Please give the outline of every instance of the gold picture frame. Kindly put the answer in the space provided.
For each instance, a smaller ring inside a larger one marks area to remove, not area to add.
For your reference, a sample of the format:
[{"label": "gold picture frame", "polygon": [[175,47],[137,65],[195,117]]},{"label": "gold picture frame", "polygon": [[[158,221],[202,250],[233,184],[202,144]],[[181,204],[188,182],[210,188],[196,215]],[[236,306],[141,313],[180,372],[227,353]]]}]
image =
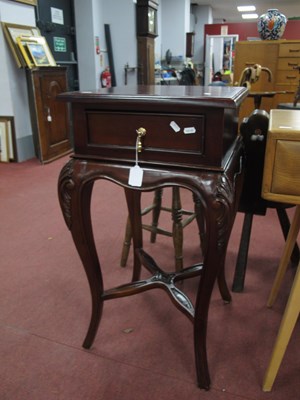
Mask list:
[{"label": "gold picture frame", "polygon": [[27,46],[27,39],[30,37],[18,37],[17,39],[17,43],[21,52],[22,55],[27,65],[27,67],[31,69],[32,68],[35,66],[34,62]]},{"label": "gold picture frame", "polygon": [[50,60],[48,59],[44,45],[41,43],[28,41],[27,44],[27,48],[28,48],[34,63],[36,67],[51,66]]},{"label": "gold picture frame", "polygon": [[17,2],[31,5],[36,6],[37,6],[37,0],[11,0]]},{"label": "gold picture frame", "polygon": [[23,57],[26,62],[28,67],[31,68],[35,66],[41,67],[48,66],[55,66],[57,65],[49,47],[44,37],[37,37],[21,36],[17,38],[17,42]]},{"label": "gold picture frame", "polygon": [[41,37],[40,30],[36,27],[28,26],[15,24],[2,22],[2,26],[4,33],[13,55],[18,67],[20,68],[28,66],[21,52],[17,42],[17,38],[22,36],[33,37]]}]

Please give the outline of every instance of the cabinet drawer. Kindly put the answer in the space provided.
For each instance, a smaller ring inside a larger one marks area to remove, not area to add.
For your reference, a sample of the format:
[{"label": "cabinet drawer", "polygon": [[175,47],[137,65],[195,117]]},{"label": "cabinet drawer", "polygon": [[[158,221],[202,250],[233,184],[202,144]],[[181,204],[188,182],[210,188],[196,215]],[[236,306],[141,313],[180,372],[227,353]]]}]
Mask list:
[{"label": "cabinet drawer", "polygon": [[297,58],[287,57],[289,58],[279,58],[278,60],[277,69],[280,70],[293,70],[294,67],[298,67],[300,64],[300,56],[297,60]]},{"label": "cabinet drawer", "polygon": [[279,57],[300,57],[300,43],[284,43],[279,45]]},{"label": "cabinet drawer", "polygon": [[262,190],[262,194],[265,199],[270,200],[295,204],[300,204],[300,160],[299,156],[300,150],[300,133],[299,129],[300,115],[300,111],[294,110],[272,110],[270,114],[270,120],[265,155],[265,161]]},{"label": "cabinet drawer", "polygon": [[290,85],[297,85],[299,81],[299,74],[298,70],[278,70],[276,76],[276,83],[278,84],[280,83]]},{"label": "cabinet drawer", "polygon": [[285,195],[300,196],[300,179],[299,175],[300,165],[300,157],[299,159],[300,147],[299,134],[295,136],[295,140],[291,139],[287,140],[287,139],[278,140],[276,144],[276,150],[274,166],[272,183],[271,188],[272,192]]},{"label": "cabinet drawer", "polygon": [[[142,150],[138,155],[138,159],[142,163],[177,165],[198,168],[205,165],[209,165],[215,169],[223,169],[223,157],[236,138],[237,133],[236,112],[224,110],[200,108],[198,114],[153,112],[125,111],[118,110],[114,111],[97,109],[90,106],[86,108],[73,104],[74,124],[74,146],[75,154],[79,156],[84,155],[104,160],[120,160],[128,162],[134,162],[136,157],[137,130],[142,127],[146,130],[146,134],[141,138]],[[224,126],[217,131],[213,130],[215,126]]]}]

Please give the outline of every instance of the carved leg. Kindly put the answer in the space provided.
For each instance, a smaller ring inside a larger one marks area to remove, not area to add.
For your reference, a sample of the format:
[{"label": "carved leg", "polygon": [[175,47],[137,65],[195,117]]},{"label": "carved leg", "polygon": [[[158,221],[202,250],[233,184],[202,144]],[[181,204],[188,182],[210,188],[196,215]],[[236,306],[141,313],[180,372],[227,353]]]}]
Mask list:
[{"label": "carved leg", "polygon": [[151,243],[155,243],[157,234],[156,230],[158,226],[158,222],[160,214],[161,209],[162,197],[163,189],[160,188],[155,190],[154,199],[154,207],[152,213],[152,225],[151,223],[152,228],[153,228],[151,232],[150,241]]},{"label": "carved leg", "polygon": [[141,265],[140,259],[138,255],[138,250],[142,248],[143,244],[142,237],[142,229],[141,206],[140,202],[141,196],[141,192],[137,191],[137,190],[125,188],[125,192],[127,204],[129,213],[129,217],[132,229],[132,235],[134,254],[133,274],[132,281],[136,281],[140,279]]},{"label": "carved leg", "polygon": [[180,196],[180,188],[175,186],[172,189],[172,212],[173,226],[172,233],[173,241],[175,252],[175,268],[176,272],[180,272],[183,267],[183,236],[182,213],[182,208]]},{"label": "carved leg", "polygon": [[[209,390],[210,380],[207,360],[206,345],[207,323],[208,313],[211,295],[216,280],[218,277],[220,291],[224,300],[230,301],[231,297],[225,279],[224,268],[226,251],[234,218],[230,193],[230,188],[223,182],[218,188],[218,194],[216,200],[209,200],[205,207],[201,207],[202,213],[197,212],[197,220],[200,229],[205,225],[205,237],[203,245],[204,253],[203,273],[200,280],[195,307],[194,332],[194,339],[196,368],[199,387]],[[201,221],[202,217],[206,220]]]},{"label": "carved leg", "polygon": [[[204,219],[205,211],[200,200],[194,194],[193,198],[194,200],[196,217],[199,231],[200,241],[203,255],[207,253],[209,241],[208,236],[206,230],[205,217]],[[221,267],[218,274],[218,284],[221,296],[223,300],[227,303],[231,302],[231,296],[225,277],[225,258],[226,250],[225,250],[223,259],[220,263]],[[228,243],[229,236],[226,242]],[[227,248],[227,243],[226,246]]]},{"label": "carved leg", "polygon": [[103,286],[102,275],[94,240],[91,221],[90,207],[91,203],[91,197],[93,186],[93,181],[85,179],[85,174],[80,161],[76,160],[70,160],[61,171],[58,183],[58,191],[59,199],[64,218],[67,225],[72,234],[73,240],[83,264],[86,273],[90,288],[92,300],[92,313],[89,328],[82,346],[85,348],[90,348],[96,335],[102,314],[103,304],[102,298],[103,290]]}]

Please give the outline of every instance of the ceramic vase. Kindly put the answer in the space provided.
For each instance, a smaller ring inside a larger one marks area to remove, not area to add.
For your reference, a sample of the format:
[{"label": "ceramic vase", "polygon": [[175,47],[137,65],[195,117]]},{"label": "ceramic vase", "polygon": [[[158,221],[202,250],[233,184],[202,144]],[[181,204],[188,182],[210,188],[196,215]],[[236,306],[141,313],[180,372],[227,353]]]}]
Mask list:
[{"label": "ceramic vase", "polygon": [[284,32],[286,26],[287,20],[286,16],[280,12],[276,9],[269,9],[267,12],[259,17],[257,25],[259,34],[262,40],[277,40],[281,38]]}]

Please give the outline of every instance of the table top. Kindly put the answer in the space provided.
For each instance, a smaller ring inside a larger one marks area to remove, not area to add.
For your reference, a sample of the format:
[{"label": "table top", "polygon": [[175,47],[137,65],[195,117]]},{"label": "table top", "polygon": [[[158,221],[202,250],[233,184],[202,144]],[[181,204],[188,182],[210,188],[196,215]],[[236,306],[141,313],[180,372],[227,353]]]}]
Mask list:
[{"label": "table top", "polygon": [[174,86],[170,85],[135,85],[131,86],[124,86],[108,88],[103,88],[98,91],[82,91],[62,93],[58,95],[58,99],[73,102],[87,102],[94,103],[119,99],[117,100],[129,102],[162,102],[187,103],[196,105],[217,107],[224,108],[237,108],[248,94],[248,90],[243,87],[233,87],[227,86],[223,87],[213,86],[184,86],[178,85]]}]

